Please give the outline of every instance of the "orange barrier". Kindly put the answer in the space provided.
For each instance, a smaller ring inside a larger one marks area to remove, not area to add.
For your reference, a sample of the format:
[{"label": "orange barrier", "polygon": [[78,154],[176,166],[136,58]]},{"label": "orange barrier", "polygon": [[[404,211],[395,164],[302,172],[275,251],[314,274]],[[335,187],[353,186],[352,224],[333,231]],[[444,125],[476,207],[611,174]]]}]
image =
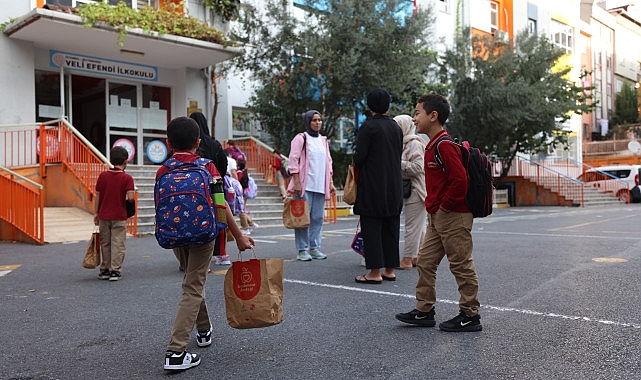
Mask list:
[{"label": "orange barrier", "polygon": [[11,225],[10,240],[17,240],[17,230],[21,232],[39,244],[44,244],[44,197],[42,185],[34,182],[16,173],[4,168],[0,168],[8,175],[0,175],[0,192],[2,195],[0,198],[0,218]]}]

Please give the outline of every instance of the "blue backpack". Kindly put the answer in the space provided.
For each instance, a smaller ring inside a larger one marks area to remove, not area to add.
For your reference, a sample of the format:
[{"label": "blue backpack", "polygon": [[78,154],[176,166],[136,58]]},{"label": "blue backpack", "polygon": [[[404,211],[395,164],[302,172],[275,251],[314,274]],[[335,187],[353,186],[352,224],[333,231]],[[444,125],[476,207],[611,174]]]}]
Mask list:
[{"label": "blue backpack", "polygon": [[220,230],[227,227],[226,223],[217,222],[215,216],[215,205],[213,201],[210,185],[215,181],[206,166],[211,160],[200,158],[191,163],[180,161],[172,157],[163,164],[170,169],[158,178],[154,187],[155,217],[156,222],[155,231],[155,236],[160,246],[164,248],[173,248],[186,246],[194,244],[204,244],[215,240]]}]

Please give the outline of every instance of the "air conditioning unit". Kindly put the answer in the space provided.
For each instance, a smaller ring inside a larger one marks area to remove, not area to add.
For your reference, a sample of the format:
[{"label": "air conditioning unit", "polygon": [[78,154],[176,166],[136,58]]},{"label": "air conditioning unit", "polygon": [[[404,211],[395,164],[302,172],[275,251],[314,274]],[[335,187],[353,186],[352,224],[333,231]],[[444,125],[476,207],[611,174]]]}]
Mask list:
[{"label": "air conditioning unit", "polygon": [[501,41],[506,42],[510,41],[509,40],[509,36],[507,32],[505,31],[500,30],[496,30],[494,36]]}]

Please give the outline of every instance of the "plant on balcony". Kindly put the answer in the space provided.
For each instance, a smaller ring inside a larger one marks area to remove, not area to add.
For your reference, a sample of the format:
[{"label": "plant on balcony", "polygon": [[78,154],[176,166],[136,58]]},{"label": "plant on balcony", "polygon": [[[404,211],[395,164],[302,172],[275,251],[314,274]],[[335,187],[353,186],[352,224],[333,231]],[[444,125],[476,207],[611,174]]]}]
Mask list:
[{"label": "plant on balcony", "polygon": [[203,0],[203,2],[207,8],[213,9],[216,13],[222,16],[224,20],[228,21],[236,19],[238,16],[238,9],[240,2],[239,0]]},{"label": "plant on balcony", "polygon": [[117,5],[112,6],[105,2],[89,3],[83,4],[77,8],[78,15],[82,17],[86,27],[93,27],[96,23],[103,22],[115,28],[119,33],[117,44],[123,47],[127,33],[127,28],[139,28],[150,35],[156,32],[160,34],[169,34],[186,37],[219,44],[227,46],[231,43],[222,32],[203,23],[197,18],[183,15],[184,3],[169,3],[162,9],[146,6],[137,11],[133,9],[121,1]]}]

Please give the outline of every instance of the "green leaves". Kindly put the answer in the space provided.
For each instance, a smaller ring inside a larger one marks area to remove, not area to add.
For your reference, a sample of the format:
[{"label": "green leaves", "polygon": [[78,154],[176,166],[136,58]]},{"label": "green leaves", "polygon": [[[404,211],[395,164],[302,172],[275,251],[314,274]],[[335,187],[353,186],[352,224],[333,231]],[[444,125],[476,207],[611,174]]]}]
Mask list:
[{"label": "green leaves", "polygon": [[152,7],[144,6],[138,12],[121,1],[117,5],[112,6],[105,2],[85,3],[78,7],[78,14],[83,18],[85,27],[90,27],[99,22],[107,23],[120,32],[117,41],[118,46],[123,46],[127,35],[127,28],[139,28],[149,34],[156,32],[160,34],[171,34],[226,45],[230,43],[221,32],[203,23],[198,19],[181,14],[184,6],[182,2],[178,4],[168,3],[166,9],[159,9]]},{"label": "green leaves", "polygon": [[594,108],[594,104],[588,104],[589,96],[583,87],[574,84],[566,78],[570,68],[556,66],[563,53],[557,49],[543,36],[521,33],[510,43],[491,38],[469,37],[469,31],[463,31],[455,47],[444,54],[442,60],[447,70],[441,70],[441,80],[452,83],[449,93],[452,107],[452,113],[446,127],[451,134],[468,140],[488,154],[503,162],[503,176],[509,169],[509,165],[518,152],[532,154],[545,151],[549,145],[563,144],[567,146],[567,136],[569,132],[562,124],[573,115],[588,112]]}]

